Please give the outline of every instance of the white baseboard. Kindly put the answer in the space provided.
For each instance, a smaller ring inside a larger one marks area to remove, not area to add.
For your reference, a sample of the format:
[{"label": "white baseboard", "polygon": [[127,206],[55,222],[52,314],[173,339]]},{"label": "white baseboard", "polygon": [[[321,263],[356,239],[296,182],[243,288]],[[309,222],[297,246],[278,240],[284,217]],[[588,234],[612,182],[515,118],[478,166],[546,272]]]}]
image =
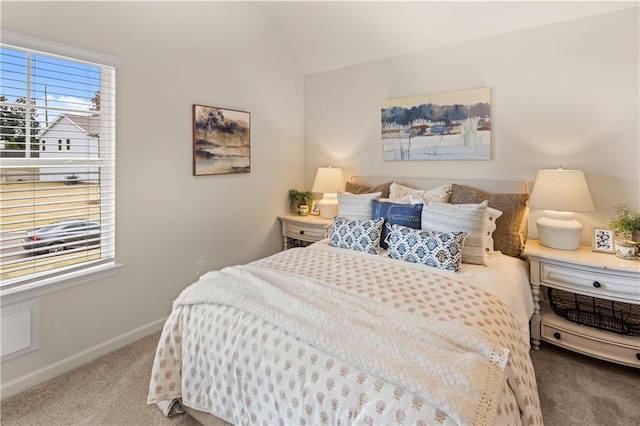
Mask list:
[{"label": "white baseboard", "polygon": [[0,392],[1,398],[9,397],[30,388],[70,370],[80,366],[110,352],[132,343],[157,331],[161,330],[167,317],[163,317],[123,334],[65,358],[61,360],[3,384],[0,387]]}]

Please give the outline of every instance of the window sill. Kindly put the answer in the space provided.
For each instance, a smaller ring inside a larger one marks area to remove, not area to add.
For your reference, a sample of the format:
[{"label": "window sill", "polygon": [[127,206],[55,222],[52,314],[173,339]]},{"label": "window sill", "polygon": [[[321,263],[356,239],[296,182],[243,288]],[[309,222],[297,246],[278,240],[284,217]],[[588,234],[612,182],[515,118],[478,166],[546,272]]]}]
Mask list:
[{"label": "window sill", "polygon": [[2,306],[38,297],[42,295],[96,280],[106,278],[117,274],[122,266],[122,264],[114,263],[115,264],[101,265],[79,271],[75,271],[71,273],[42,280],[17,287],[4,290],[0,290],[0,302]]}]

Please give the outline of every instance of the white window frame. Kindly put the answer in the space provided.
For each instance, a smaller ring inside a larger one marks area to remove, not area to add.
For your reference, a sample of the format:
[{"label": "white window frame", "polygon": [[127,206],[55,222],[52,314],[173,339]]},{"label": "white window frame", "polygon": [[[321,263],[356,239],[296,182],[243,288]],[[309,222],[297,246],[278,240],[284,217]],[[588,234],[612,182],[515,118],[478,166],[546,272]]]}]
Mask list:
[{"label": "white window frame", "polygon": [[[109,262],[95,265],[80,265],[76,268],[58,274],[54,274],[38,279],[26,280],[9,287],[0,289],[0,300],[2,306],[14,303],[73,286],[108,277],[117,274],[122,265],[114,260]],[[115,57],[25,35],[2,30],[1,37],[2,44],[8,47],[37,51],[45,54],[58,56],[108,66],[117,69],[119,65],[119,59]],[[3,164],[6,160],[8,166],[17,160],[25,164],[29,163],[29,159],[17,159],[3,158]],[[115,108],[115,73],[108,84],[112,84],[113,104]],[[115,139],[115,119],[106,130]],[[113,217],[114,229],[115,227],[115,200],[111,213]],[[115,243],[115,228],[114,230],[114,245]],[[115,163],[113,169],[115,174]]]}]

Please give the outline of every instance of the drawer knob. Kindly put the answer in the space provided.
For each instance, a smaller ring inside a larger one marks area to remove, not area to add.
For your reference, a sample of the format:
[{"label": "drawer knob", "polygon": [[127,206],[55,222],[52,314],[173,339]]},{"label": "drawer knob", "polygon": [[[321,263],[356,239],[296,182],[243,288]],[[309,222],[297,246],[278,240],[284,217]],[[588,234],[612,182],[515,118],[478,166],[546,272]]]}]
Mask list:
[{"label": "drawer knob", "polygon": [[561,338],[561,333],[557,332],[556,332],[553,334],[554,338],[559,339]]},{"label": "drawer knob", "polygon": [[304,230],[300,230],[299,233],[301,235],[305,234],[304,233]]},{"label": "drawer knob", "polygon": [[596,281],[595,282],[594,280],[593,285],[596,288],[600,288],[602,286],[600,282]]},{"label": "drawer knob", "polygon": [[639,361],[640,359],[640,353],[636,353],[636,357]]}]

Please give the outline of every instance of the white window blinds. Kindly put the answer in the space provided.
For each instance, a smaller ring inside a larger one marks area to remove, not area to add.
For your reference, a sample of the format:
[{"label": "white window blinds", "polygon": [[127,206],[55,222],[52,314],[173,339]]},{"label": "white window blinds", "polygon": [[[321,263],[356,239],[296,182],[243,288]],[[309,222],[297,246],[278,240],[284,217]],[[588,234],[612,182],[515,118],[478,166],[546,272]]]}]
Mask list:
[{"label": "white window blinds", "polygon": [[117,60],[103,55],[3,32],[0,47],[0,198],[0,273],[2,289],[89,269],[102,264],[115,262],[115,68]]}]

